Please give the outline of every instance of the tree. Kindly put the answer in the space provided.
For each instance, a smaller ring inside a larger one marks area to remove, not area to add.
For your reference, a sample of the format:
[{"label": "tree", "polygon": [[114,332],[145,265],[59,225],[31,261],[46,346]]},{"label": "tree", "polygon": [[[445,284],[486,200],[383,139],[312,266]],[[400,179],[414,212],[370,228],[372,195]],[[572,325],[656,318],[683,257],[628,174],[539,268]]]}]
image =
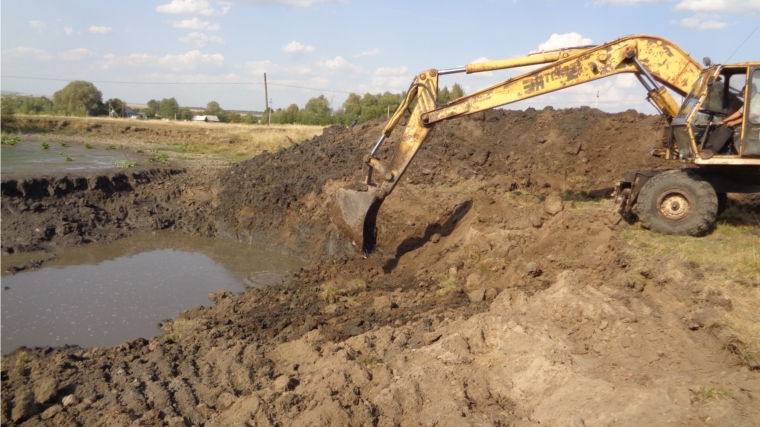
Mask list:
[{"label": "tree", "polygon": [[440,104],[444,104],[448,103],[451,99],[451,94],[448,88],[448,86],[444,86],[444,88],[439,90],[438,98],[437,102]]},{"label": "tree", "polygon": [[17,97],[10,95],[1,95],[2,106],[0,116],[0,120],[3,131],[7,130],[5,127],[12,126],[15,120],[14,115],[17,109],[18,101]]},{"label": "tree", "polygon": [[161,100],[158,106],[157,112],[164,118],[173,120],[176,117],[174,116],[179,114],[179,107],[178,103],[174,97],[167,99],[165,98]]},{"label": "tree", "polygon": [[54,104],[58,107],[62,108],[69,113],[83,112],[87,114],[97,109],[102,103],[102,93],[91,83],[84,81],[73,81],[66,86],[61,90],[54,93]]},{"label": "tree", "polygon": [[184,120],[188,121],[192,120],[192,113],[190,109],[188,108],[181,108],[179,109],[178,118],[180,120]]},{"label": "tree", "polygon": [[451,93],[451,100],[455,100],[462,97],[463,96],[465,96],[465,93],[462,87],[457,83],[456,83],[452,86]]},{"label": "tree", "polygon": [[205,115],[218,115],[223,111],[218,102],[214,101],[212,101],[207,104],[207,108],[204,112]]},{"label": "tree", "polygon": [[23,114],[35,114],[52,113],[54,105],[52,101],[46,97],[41,96],[39,97],[25,97],[18,107],[19,111]]},{"label": "tree", "polygon": [[361,113],[361,101],[362,99],[360,95],[354,93],[350,93],[347,99],[343,104],[344,114],[344,119],[350,122],[349,123],[343,123],[347,125],[352,121],[360,117]]},{"label": "tree", "polygon": [[104,102],[104,106],[106,107],[107,113],[110,117],[112,114],[113,111],[113,116],[118,117],[124,117],[125,115],[126,103],[117,98],[111,98]]}]

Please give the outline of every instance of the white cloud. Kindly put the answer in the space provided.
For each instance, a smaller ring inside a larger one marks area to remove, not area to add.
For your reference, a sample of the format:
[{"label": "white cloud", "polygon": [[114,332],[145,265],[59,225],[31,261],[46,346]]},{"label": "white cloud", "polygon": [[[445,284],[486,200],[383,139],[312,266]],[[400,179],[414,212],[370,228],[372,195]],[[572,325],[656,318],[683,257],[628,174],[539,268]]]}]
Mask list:
[{"label": "white cloud", "polygon": [[93,54],[87,48],[78,48],[67,51],[56,53],[52,53],[42,49],[26,47],[21,46],[3,51],[3,56],[32,58],[38,61],[51,61],[56,59],[66,61],[79,61]]},{"label": "white cloud", "polygon": [[396,75],[405,74],[408,72],[408,67],[404,66],[400,67],[395,67],[397,68],[389,67],[382,67],[377,69],[374,74],[378,76]]},{"label": "white cloud", "polygon": [[322,4],[346,4],[347,0],[228,0],[227,3],[239,6],[255,6],[278,5],[290,7],[301,8],[311,7],[312,6]]},{"label": "white cloud", "polygon": [[563,34],[552,34],[546,42],[539,44],[538,49],[541,51],[546,51],[579,46],[583,46],[592,44],[592,40],[589,38],[583,38],[580,34],[573,32],[569,33]]},{"label": "white cloud", "polygon": [[212,24],[207,21],[201,21],[198,17],[194,17],[191,19],[184,20],[177,22],[172,22],[172,26],[175,28],[192,30],[203,31],[220,31],[220,27],[219,24]]},{"label": "white cloud", "polygon": [[88,31],[91,33],[96,34],[108,34],[112,33],[112,29],[111,27],[103,26],[91,26]]},{"label": "white cloud", "polygon": [[209,36],[203,33],[197,32],[192,32],[185,36],[178,39],[183,43],[202,48],[209,44],[213,43],[220,44],[226,44],[222,38],[215,36]]},{"label": "white cloud", "polygon": [[170,4],[161,5],[156,8],[156,11],[160,13],[175,14],[185,14],[205,16],[221,16],[226,15],[230,8],[230,6],[223,6],[221,10],[219,11],[213,8],[208,0],[172,0]]},{"label": "white cloud", "polygon": [[359,58],[375,56],[379,54],[380,53],[380,49],[379,48],[375,48],[375,49],[368,51],[362,52],[353,56],[353,58]]},{"label": "white cloud", "polygon": [[699,30],[712,30],[725,28],[727,24],[711,18],[711,15],[705,14],[698,14],[689,18],[685,18],[679,21],[670,21],[671,24]]},{"label": "white cloud", "polygon": [[220,54],[204,54],[197,50],[193,50],[185,54],[175,55],[166,55],[162,57],[148,54],[133,54],[125,56],[119,56],[112,54],[105,55],[102,68],[106,69],[127,67],[136,68],[156,68],[167,69],[173,71],[180,71],[194,69],[202,65],[221,66],[224,62],[224,57]]},{"label": "white cloud", "polygon": [[243,67],[252,74],[259,76],[266,72],[271,75],[285,76],[302,75],[312,74],[312,70],[308,67],[299,65],[293,66],[285,66],[274,63],[268,60],[262,61],[253,61],[247,62]]},{"label": "white cloud", "polygon": [[312,46],[306,45],[302,45],[298,42],[294,40],[290,43],[282,47],[283,52],[299,55],[297,54],[304,54],[313,52],[316,49]]},{"label": "white cloud", "polygon": [[45,50],[34,48],[20,46],[18,47],[12,48],[4,51],[5,54],[14,57],[30,57],[30,56],[39,61],[48,61],[53,59],[53,55]]},{"label": "white cloud", "polygon": [[58,53],[56,58],[66,61],[79,61],[88,57],[92,55],[92,53],[89,49],[83,48],[78,48],[67,51]]},{"label": "white cloud", "polygon": [[72,35],[74,32],[73,28],[67,27],[64,28],[64,33],[68,36]]},{"label": "white cloud", "polygon": [[28,21],[31,28],[35,29],[40,32],[41,32],[46,28],[46,24],[44,22],[37,20]]},{"label": "white cloud", "polygon": [[399,67],[383,67],[376,69],[373,74],[371,84],[360,84],[357,89],[362,92],[366,92],[379,93],[387,91],[398,91],[407,89],[413,79],[413,75],[408,73],[409,69],[405,66]]},{"label": "white cloud", "polygon": [[364,73],[364,68],[358,65],[350,63],[340,56],[337,56],[333,59],[329,59],[316,62],[317,67],[327,71],[336,72],[341,72],[348,71],[354,73]]},{"label": "white cloud", "polygon": [[682,0],[674,9],[679,10],[701,13],[699,12],[730,12],[739,14],[748,13],[760,13],[760,1],[756,0]]}]

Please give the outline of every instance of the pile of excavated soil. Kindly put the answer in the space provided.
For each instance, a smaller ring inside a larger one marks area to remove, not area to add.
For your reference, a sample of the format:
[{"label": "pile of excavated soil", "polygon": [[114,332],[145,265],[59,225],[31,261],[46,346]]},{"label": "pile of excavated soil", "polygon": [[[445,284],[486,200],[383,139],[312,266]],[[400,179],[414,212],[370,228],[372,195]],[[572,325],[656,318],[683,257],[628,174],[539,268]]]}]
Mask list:
[{"label": "pile of excavated soil", "polygon": [[[356,255],[326,216],[327,194],[359,176],[360,161],[381,134],[382,122],[352,128],[332,127],[312,140],[232,166],[217,175],[146,170],[95,177],[69,177],[5,180],[3,184],[3,251],[21,251],[118,237],[137,231],[166,228],[248,242],[302,256],[314,262],[281,286],[249,290],[234,298],[218,292],[211,307],[197,307],[162,326],[162,335],[105,349],[55,348],[17,350],[2,363],[2,425],[99,425],[236,426],[303,425],[450,426],[755,425],[760,419],[760,366],[742,353],[745,346],[723,319],[732,309],[732,298],[706,289],[701,268],[669,257],[652,266],[632,257],[621,234],[626,222],[595,204],[571,202],[581,194],[604,194],[622,172],[675,166],[646,155],[655,145],[658,119],[633,112],[609,115],[592,109],[497,111],[437,126],[378,217],[380,251],[366,259]],[[397,129],[379,155],[387,158],[401,134]]]}]

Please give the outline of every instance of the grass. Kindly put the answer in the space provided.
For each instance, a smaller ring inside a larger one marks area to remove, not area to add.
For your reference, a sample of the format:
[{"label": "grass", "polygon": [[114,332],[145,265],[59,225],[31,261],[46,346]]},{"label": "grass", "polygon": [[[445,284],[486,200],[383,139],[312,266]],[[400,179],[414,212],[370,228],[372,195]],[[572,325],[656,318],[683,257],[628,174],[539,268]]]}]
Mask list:
[{"label": "grass", "polygon": [[459,286],[455,277],[449,277],[438,284],[439,288],[436,292],[436,295],[442,296],[459,290]]},{"label": "grass", "polygon": [[361,355],[355,359],[356,362],[365,367],[369,368],[377,366],[383,366],[383,360],[379,356],[374,353],[365,355]]},{"label": "grass", "polygon": [[[76,136],[81,135],[92,137],[86,129],[96,124],[100,126],[97,138],[110,140],[115,143],[108,148],[113,150],[119,145],[123,145],[130,149],[150,149],[154,153],[160,150],[188,154],[202,154],[212,159],[227,162],[236,162],[249,159],[265,151],[273,152],[296,143],[300,143],[322,133],[323,127],[306,125],[273,125],[269,126],[222,123],[204,123],[150,120],[137,122],[121,119],[42,116],[23,116],[21,122],[22,130],[55,132],[60,134]],[[56,128],[56,120],[69,122],[65,129]],[[160,146],[153,149],[147,144]],[[233,143],[219,141],[235,141]]]},{"label": "grass", "polygon": [[342,291],[333,284],[323,285],[322,291],[320,293],[320,298],[330,304],[337,302],[342,295]]},{"label": "grass", "polygon": [[45,150],[46,150],[50,148],[50,144],[48,142],[44,141],[41,144],[41,148]]},{"label": "grass", "polygon": [[[638,264],[653,265],[669,257],[681,260],[684,264],[699,268],[700,280],[706,291],[710,290],[717,291],[732,301],[733,310],[726,312],[725,319],[726,325],[743,344],[742,352],[747,363],[760,356],[760,239],[755,232],[760,224],[756,214],[731,207],[722,215],[710,233],[701,237],[677,236],[664,235],[645,230],[637,224],[626,228],[623,235],[632,249],[631,253]],[[683,273],[674,270],[670,273],[675,277]]]},{"label": "grass", "polygon": [[68,147],[68,144],[65,142],[60,142],[60,146],[63,147]]},{"label": "grass", "polygon": [[193,320],[181,319],[177,319],[171,323],[171,331],[167,335],[173,342],[178,342],[180,337],[185,333],[194,329],[197,327],[197,323]]},{"label": "grass", "polygon": [[73,161],[73,158],[69,156],[67,156],[66,159],[66,161]]},{"label": "grass", "polygon": [[85,143],[85,148],[87,149],[91,149],[94,147],[89,143]]},{"label": "grass", "polygon": [[17,136],[11,136],[3,132],[1,136],[0,137],[0,143],[3,145],[11,145],[11,146],[15,145],[22,140],[21,139],[21,138]]},{"label": "grass", "polygon": [[168,154],[164,153],[159,156],[152,156],[149,158],[149,162],[153,163],[154,162],[160,162],[164,164],[168,163]]},{"label": "grass", "polygon": [[712,399],[722,399],[731,397],[731,393],[722,389],[718,387],[712,386],[707,386],[702,389],[697,395],[697,399],[704,401]]},{"label": "grass", "polygon": [[115,162],[115,166],[121,168],[128,168],[135,167],[139,166],[139,165],[138,161],[131,159],[126,159]]}]

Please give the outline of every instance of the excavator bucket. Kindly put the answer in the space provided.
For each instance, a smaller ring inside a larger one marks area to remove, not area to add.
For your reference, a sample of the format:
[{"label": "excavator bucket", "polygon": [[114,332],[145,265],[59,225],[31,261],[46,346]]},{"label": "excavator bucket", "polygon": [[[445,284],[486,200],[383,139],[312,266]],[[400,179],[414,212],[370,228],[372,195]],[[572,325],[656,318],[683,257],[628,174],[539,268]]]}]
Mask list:
[{"label": "excavator bucket", "polygon": [[356,250],[367,256],[375,251],[377,233],[376,224],[377,214],[384,198],[379,196],[376,191],[358,191],[351,189],[339,188],[331,198],[328,210],[331,221],[336,225],[341,233],[350,239]]}]

